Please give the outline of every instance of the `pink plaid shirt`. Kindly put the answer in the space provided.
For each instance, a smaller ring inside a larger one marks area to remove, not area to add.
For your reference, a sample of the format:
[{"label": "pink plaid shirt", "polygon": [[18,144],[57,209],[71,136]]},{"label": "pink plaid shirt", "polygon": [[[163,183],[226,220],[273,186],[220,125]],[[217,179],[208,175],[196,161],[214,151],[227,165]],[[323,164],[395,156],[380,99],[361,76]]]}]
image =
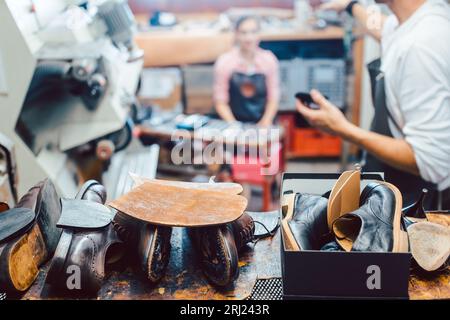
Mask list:
[{"label": "pink plaid shirt", "polygon": [[254,65],[249,65],[241,56],[238,48],[235,48],[219,57],[215,64],[214,73],[214,101],[216,102],[229,103],[229,84],[231,76],[234,72],[238,72],[251,75],[252,74],[264,74],[266,78],[266,82],[268,95],[268,101],[274,101],[278,103],[280,98],[279,77],[279,64],[277,59],[272,52],[261,48],[257,50],[255,58]]}]

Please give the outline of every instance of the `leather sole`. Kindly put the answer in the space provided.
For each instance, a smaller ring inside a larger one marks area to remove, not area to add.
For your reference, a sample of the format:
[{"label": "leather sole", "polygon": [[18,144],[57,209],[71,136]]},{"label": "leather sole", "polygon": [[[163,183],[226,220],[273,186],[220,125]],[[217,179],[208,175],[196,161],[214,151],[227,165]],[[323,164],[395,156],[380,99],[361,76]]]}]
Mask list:
[{"label": "leather sole", "polygon": [[420,222],[412,225],[408,228],[408,236],[409,236],[411,252],[414,258],[421,268],[427,271],[434,271],[439,269],[448,259],[450,255],[450,228],[445,226],[429,222]]},{"label": "leather sole", "polygon": [[381,182],[379,183],[385,185],[392,190],[395,196],[395,207],[393,223],[393,247],[392,252],[397,253],[404,253],[409,252],[409,243],[408,236],[407,232],[402,229],[402,208],[403,202],[401,193],[397,187],[389,183],[385,182]]},{"label": "leather sole", "polygon": [[232,232],[226,225],[221,227],[211,227],[201,230],[190,230],[194,240],[197,252],[204,274],[209,281],[213,284],[220,287],[228,286],[236,280],[239,274],[238,259],[238,254]]},{"label": "leather sole", "polygon": [[170,245],[171,229],[169,228],[159,227],[148,225],[144,226],[145,239],[141,245],[145,247],[141,257],[142,268],[150,282],[155,283],[159,282],[165,274],[170,257],[171,243]]},{"label": "leather sole", "polygon": [[209,280],[213,283],[218,286],[226,286],[230,284],[235,280],[236,280],[239,274],[238,261],[238,256],[237,249],[232,238],[233,236],[230,230],[225,227],[216,228],[216,233],[212,235],[216,240],[218,256],[219,256],[219,263],[222,263],[223,267],[223,273],[217,274],[209,271],[205,268],[205,274]]},{"label": "leather sole", "polygon": [[39,268],[50,259],[56,248],[55,240],[59,239],[61,232],[56,226],[56,222],[59,218],[61,211],[61,207],[60,200],[56,193],[56,191],[50,181],[45,181],[38,196],[35,210],[37,211],[36,219],[27,231],[8,242],[3,245],[0,255],[0,284],[6,286],[6,290],[13,294],[21,293],[27,290],[38,276]]},{"label": "leather sole", "polygon": [[237,183],[227,182],[195,182],[175,181],[169,180],[151,179],[139,176],[130,172],[130,175],[134,183],[134,187],[137,187],[147,182],[157,184],[164,186],[174,186],[184,188],[202,190],[208,190],[226,193],[227,194],[238,195],[242,193],[243,189],[242,185]]},{"label": "leather sole", "polygon": [[0,258],[1,261],[6,261],[2,268],[7,270],[1,270],[2,278],[5,274],[7,279],[2,279],[1,282],[6,284],[8,291],[15,292],[24,292],[29,288],[37,277],[41,265],[46,262],[49,255],[42,233],[38,225],[36,223],[28,232],[20,237],[15,241],[6,245],[2,252],[6,256]]},{"label": "leather sole", "polygon": [[283,195],[282,204],[283,217],[282,222],[282,232],[286,251],[300,251],[300,248],[288,224],[291,219],[292,221],[293,215],[295,202],[296,194],[292,193],[292,194]]}]

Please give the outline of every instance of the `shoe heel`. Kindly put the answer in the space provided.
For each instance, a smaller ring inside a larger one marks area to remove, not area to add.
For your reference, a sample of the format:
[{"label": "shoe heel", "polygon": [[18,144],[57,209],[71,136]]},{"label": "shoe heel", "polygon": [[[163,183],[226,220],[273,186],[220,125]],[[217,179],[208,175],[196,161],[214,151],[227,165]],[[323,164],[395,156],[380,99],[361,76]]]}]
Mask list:
[{"label": "shoe heel", "polygon": [[73,234],[71,231],[64,230],[61,235],[58,245],[56,249],[49,268],[46,278],[45,282],[48,284],[57,286],[59,285],[58,281],[61,277],[61,273],[65,271],[63,270],[72,240]]},{"label": "shoe heel", "polygon": [[139,249],[139,252],[144,255],[140,257],[142,265],[142,268],[148,280],[154,284],[160,281],[164,276],[169,262],[171,247],[170,240],[172,232],[172,228],[163,227],[159,227],[146,225],[144,230],[154,229],[151,231],[147,231],[146,233],[151,235],[145,243],[146,248]]},{"label": "shoe heel", "polygon": [[37,201],[39,205],[37,209],[37,216],[36,221],[39,226],[41,232],[48,252],[48,258],[51,258],[57,246],[62,231],[56,226],[61,214],[61,202],[55,187],[50,180],[47,179],[44,183]]},{"label": "shoe heel", "polygon": [[32,284],[37,277],[41,265],[46,261],[48,254],[43,236],[39,228],[36,224],[31,230],[20,238],[11,248],[8,260],[8,268],[11,282],[15,290],[22,292],[26,291]]}]

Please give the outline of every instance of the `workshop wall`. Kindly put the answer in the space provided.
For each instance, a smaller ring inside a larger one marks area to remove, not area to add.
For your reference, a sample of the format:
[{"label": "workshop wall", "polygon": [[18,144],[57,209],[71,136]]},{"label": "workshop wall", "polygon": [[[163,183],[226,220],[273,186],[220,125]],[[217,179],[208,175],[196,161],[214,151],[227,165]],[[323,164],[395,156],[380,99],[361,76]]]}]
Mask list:
[{"label": "workshop wall", "polygon": [[130,5],[134,13],[147,13],[158,10],[177,12],[190,12],[213,11],[218,11],[225,10],[231,7],[267,7],[286,8],[288,9],[293,7],[294,0],[223,0],[219,1],[215,0],[197,0],[193,1],[183,0],[154,0],[150,1],[146,0],[129,0]]}]

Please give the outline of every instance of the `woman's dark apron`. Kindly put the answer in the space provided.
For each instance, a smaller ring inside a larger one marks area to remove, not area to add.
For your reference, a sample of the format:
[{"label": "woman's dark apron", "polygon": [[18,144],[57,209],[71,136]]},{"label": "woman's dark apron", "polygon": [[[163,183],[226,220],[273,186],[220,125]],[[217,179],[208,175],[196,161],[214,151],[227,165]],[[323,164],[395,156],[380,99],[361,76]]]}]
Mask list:
[{"label": "woman's dark apron", "polygon": [[234,116],[237,121],[255,123],[261,120],[264,114],[267,101],[267,93],[266,76],[263,74],[255,74],[249,75],[237,72],[232,74],[230,79],[229,86],[230,107]]},{"label": "woman's dark apron", "polygon": [[[421,177],[399,170],[379,160],[369,153],[365,153],[365,163],[363,166],[363,171],[368,172],[384,172],[385,180],[397,186],[402,193],[404,206],[408,205],[417,201],[423,188],[427,188],[429,192],[425,202],[425,209],[430,210],[437,209],[438,197],[437,189],[435,185],[422,179]],[[379,59],[369,64],[368,66],[371,82],[373,103],[374,101],[375,112],[371,127],[371,131],[387,136],[393,137],[392,133],[389,127],[389,119],[401,130],[395,121],[387,108],[384,75],[381,69],[381,60]]]}]

